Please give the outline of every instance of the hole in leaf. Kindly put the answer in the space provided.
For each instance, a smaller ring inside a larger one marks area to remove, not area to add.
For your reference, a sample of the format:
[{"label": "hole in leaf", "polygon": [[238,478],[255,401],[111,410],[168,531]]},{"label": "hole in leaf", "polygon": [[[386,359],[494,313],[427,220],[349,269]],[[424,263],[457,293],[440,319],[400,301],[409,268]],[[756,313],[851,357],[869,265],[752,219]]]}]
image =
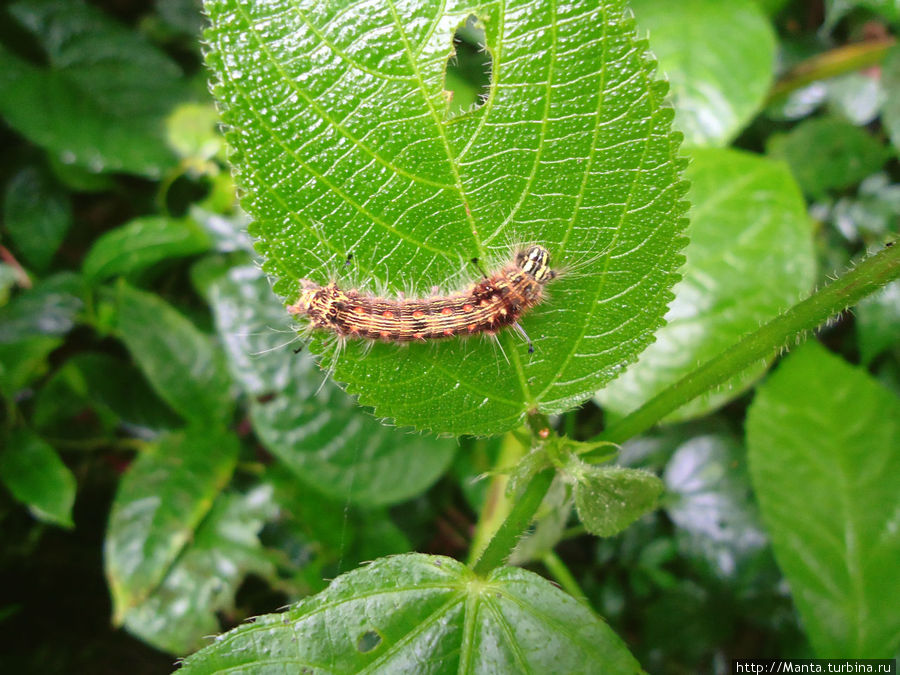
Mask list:
[{"label": "hole in leaf", "polygon": [[493,61],[490,51],[486,47],[485,31],[475,15],[469,15],[453,35],[453,52],[447,62],[444,85],[448,102],[448,112],[452,115],[470,111],[482,105],[489,95]]},{"label": "hole in leaf", "polygon": [[375,649],[381,642],[381,637],[377,632],[370,630],[360,636],[357,642],[357,650],[361,653],[367,653]]}]

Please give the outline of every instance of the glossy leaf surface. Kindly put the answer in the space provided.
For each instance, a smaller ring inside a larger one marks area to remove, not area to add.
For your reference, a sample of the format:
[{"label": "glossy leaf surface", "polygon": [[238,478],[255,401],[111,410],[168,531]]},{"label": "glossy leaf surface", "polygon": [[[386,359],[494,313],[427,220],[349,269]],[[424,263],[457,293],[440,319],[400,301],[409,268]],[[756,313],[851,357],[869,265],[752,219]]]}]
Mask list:
[{"label": "glossy leaf surface", "polygon": [[[677,136],[670,132],[672,110],[663,107],[665,85],[654,80],[653,67],[619,0],[607,0],[585,6],[516,1],[482,4],[350,6],[340,3],[207,0],[209,61],[237,173],[267,271],[277,278],[275,290],[292,302],[304,277],[323,284],[338,271],[345,285],[429,294],[431,286],[457,287],[480,275],[467,260],[476,255],[488,268],[510,257],[510,243],[541,243],[549,248],[556,267],[581,267],[551,284],[552,297],[526,317],[522,324],[537,346],[534,354],[507,330],[500,338],[504,354],[478,339],[409,345],[376,344],[368,354],[356,340],[337,359],[336,378],[365,405],[401,424],[451,433],[493,434],[516,426],[528,410],[559,412],[573,407],[610,379],[645,346],[661,320],[680,261],[684,209]],[[443,77],[454,31],[472,12],[482,22],[493,63],[490,93],[482,107],[455,117],[448,112]],[[314,347],[329,364],[335,356],[320,338]],[[352,252],[354,265],[349,272],[342,264]]]},{"label": "glossy leaf surface", "polygon": [[696,559],[701,557],[718,578],[734,580],[751,567],[768,544],[751,492],[745,452],[736,439],[724,433],[706,433],[691,438],[681,443],[667,464],[663,477],[667,489],[666,512],[678,528],[677,537],[680,548]]},{"label": "glossy leaf surface", "polygon": [[809,343],[787,357],[760,389],[748,413],[747,430],[751,476],[764,521],[771,537],[778,562],[787,579],[812,645],[820,657],[891,658],[900,647],[900,615],[896,610],[896,598],[900,596],[900,534],[896,526],[900,505],[897,477],[900,473],[900,400],[868,376],[815,343]]},{"label": "glossy leaf surface", "polygon": [[685,144],[699,147],[725,145],[737,135],[757,112],[763,103],[772,80],[776,48],[774,31],[757,3],[750,0],[678,0],[633,0],[630,4],[637,18],[639,31],[649,36],[650,47],[671,84],[671,96],[676,109],[676,127],[685,133]]},{"label": "glossy leaf surface", "polygon": [[305,669],[345,673],[370,672],[458,673],[513,672],[556,673],[584,672],[586,667],[615,675],[642,672],[617,636],[589,609],[537,575],[521,569],[504,567],[482,580],[457,561],[442,557],[411,554],[385,558],[336,579],[326,591],[307,599],[283,613],[261,617],[218,638],[215,643],[187,659],[182,670],[186,675],[232,672],[299,672]]},{"label": "glossy leaf surface", "polygon": [[181,656],[204,646],[209,635],[220,629],[217,613],[233,610],[235,592],[247,573],[253,572],[261,576],[273,576],[273,565],[266,557],[257,537],[258,533],[274,511],[270,488],[262,486],[245,495],[227,493],[220,495],[160,584],[145,601],[126,611],[124,625],[128,631],[155,647]]},{"label": "glossy leaf surface", "polygon": [[[695,150],[687,175],[691,181],[692,208],[687,261],[664,327],[657,331],[656,340],[626,372],[597,395],[597,399],[605,408],[617,414],[628,413],[695,368],[809,293],[815,279],[815,260],[811,227],[803,198],[789,171],[781,164],[742,151]],[[737,396],[764,372],[768,364],[760,362],[717,390],[702,395],[669,416],[668,420],[682,420],[706,414]]]},{"label": "glossy leaf surface", "polygon": [[186,431],[164,437],[143,451],[122,478],[112,509],[105,542],[105,567],[113,599],[115,623],[123,622],[130,610],[145,602],[164,580],[175,562],[196,535],[200,524],[210,511],[216,498],[231,479],[237,458],[238,445],[235,437],[223,430],[195,427]]}]

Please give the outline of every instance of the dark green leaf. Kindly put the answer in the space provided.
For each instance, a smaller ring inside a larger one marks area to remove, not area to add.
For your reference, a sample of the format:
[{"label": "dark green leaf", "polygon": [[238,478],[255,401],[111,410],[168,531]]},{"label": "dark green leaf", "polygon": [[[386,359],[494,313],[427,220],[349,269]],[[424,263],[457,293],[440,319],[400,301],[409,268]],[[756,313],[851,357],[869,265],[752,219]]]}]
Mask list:
[{"label": "dark green leaf", "polygon": [[644,470],[621,467],[600,467],[572,460],[567,466],[567,472],[574,481],[575,504],[580,519],[590,533],[600,536],[612,536],[619,533],[643,515],[656,508],[658,499],[664,488],[662,481],[655,475]]},{"label": "dark green leaf", "polygon": [[40,335],[6,343],[0,342],[0,390],[5,396],[12,398],[32,381],[46,372],[49,367],[47,360],[48,355],[63,343],[62,339],[54,337]]},{"label": "dark green leaf", "polygon": [[659,60],[660,70],[666,74],[671,84],[671,94],[676,110],[676,127],[685,133],[685,143],[694,146],[724,146],[745,127],[763,104],[772,81],[775,56],[775,35],[766,17],[753,0],[687,0],[631,0],[631,5],[638,21],[639,31],[649,33],[650,48]]},{"label": "dark green leaf", "polygon": [[32,432],[22,427],[10,433],[3,441],[3,446],[0,450],[0,479],[16,499],[28,507],[32,514],[40,520],[69,528],[73,527],[72,512],[76,489],[76,478],[61,460],[53,448]]},{"label": "dark green leaf", "polygon": [[[281,304],[272,293],[265,276],[254,266],[234,267],[208,285],[207,295],[215,314],[217,329],[228,353],[231,373],[248,394],[258,398],[251,403],[251,421],[263,444],[305,482],[330,495],[363,504],[380,505],[399,502],[421,493],[445,471],[456,449],[456,441],[409,433],[382,425],[335,385],[323,382],[324,377],[308,354],[295,355],[290,346],[292,335]],[[278,331],[278,326],[288,326],[288,334]]]},{"label": "dark green leaf", "polygon": [[139,35],[113,22],[98,10],[78,0],[30,0],[12,5],[9,12],[34,35],[44,52],[48,66],[40,67],[30,64],[0,46],[0,111],[10,125],[32,141],[45,148],[65,163],[76,164],[94,171],[124,171],[156,177],[176,161],[165,143],[163,120],[165,116],[187,92],[178,66]]},{"label": "dark green leaf", "polygon": [[203,26],[202,5],[201,0],[156,0],[155,7],[158,14],[170,27],[192,37],[196,37],[200,32]]},{"label": "dark green leaf", "polygon": [[31,166],[22,170],[14,176],[7,186],[4,203],[4,225],[16,249],[27,263],[42,271],[48,267],[56,251],[63,240],[72,222],[71,205],[67,194],[41,169]]},{"label": "dark green leaf", "polygon": [[886,57],[882,69],[882,83],[886,98],[882,104],[882,121],[890,136],[895,152],[900,152],[900,47],[895,46]]},{"label": "dark green leaf", "polygon": [[234,405],[231,395],[231,385],[222,352],[187,319],[159,297],[122,284],[118,290],[118,327],[122,338],[136,362],[158,394],[182,417],[189,420],[225,420],[231,413]]},{"label": "dark green leaf", "polygon": [[59,273],[40,282],[30,289],[22,291],[5,306],[0,309],[0,343],[9,343],[40,335],[53,336],[64,335],[72,329],[77,315],[84,305],[82,298],[85,292],[81,278],[71,273]]},{"label": "dark green leaf", "polygon": [[141,372],[131,363],[105,354],[88,352],[78,354],[66,360],[64,364],[42,388],[36,400],[33,416],[34,425],[44,428],[48,425],[64,426],[69,423],[62,415],[54,400],[45,401],[45,395],[56,386],[64,387],[78,397],[82,407],[89,407],[101,413],[101,417],[109,419],[113,428],[124,425],[133,433],[137,432],[145,436],[149,433],[176,428],[181,425],[181,420],[155,395]]},{"label": "dark green leaf", "polygon": [[822,657],[891,658],[900,650],[900,616],[895,603],[900,594],[900,532],[896,526],[900,505],[897,477],[900,473],[900,400],[859,369],[853,368],[812,341],[789,356],[759,390],[747,416],[747,433],[751,474],[764,521],[771,536],[777,559],[790,585],[795,602],[817,654]]},{"label": "dark green leaf", "polygon": [[776,15],[788,4],[789,0],[755,0],[758,5],[764,9],[769,15],[774,17]]},{"label": "dark green leaf", "polygon": [[233,610],[235,591],[247,573],[273,576],[272,564],[266,558],[257,536],[263,525],[274,513],[270,487],[259,487],[246,495],[224,494],[217,498],[212,508],[161,583],[146,600],[125,613],[124,626],[128,631],[157,648],[178,655],[187,654],[203,646],[208,636],[221,629],[215,612]]},{"label": "dark green leaf", "polygon": [[804,121],[786,134],[776,134],[770,137],[766,145],[767,151],[772,157],[786,161],[804,192],[814,198],[822,200],[830,191],[850,187],[858,183],[867,176],[878,171],[888,158],[888,150],[876,139],[864,130],[838,118],[818,118]]},{"label": "dark green leaf", "polygon": [[96,282],[118,275],[132,275],[161,261],[171,258],[191,256],[206,251],[210,245],[209,238],[201,227],[190,219],[179,219],[156,216],[139,218],[105,234],[96,240],[83,262],[82,270],[85,277]]},{"label": "dark green leaf", "polygon": [[195,426],[184,432],[168,436],[147,447],[133,463],[121,481],[112,508],[105,544],[105,567],[113,598],[115,622],[121,624],[133,608],[147,601],[170,572],[175,562],[197,534],[199,525],[209,513],[214,501],[229,481],[237,461],[238,443],[234,436],[221,428]]},{"label": "dark green leaf", "polygon": [[[863,180],[856,194],[838,199],[828,216],[834,228],[846,240],[868,246],[876,246],[897,237],[898,219],[900,212],[900,183],[892,183],[890,177],[883,172],[872,175]],[[848,253],[843,250],[843,256],[847,257]]]},{"label": "dark green leaf", "polygon": [[825,0],[826,15],[825,28],[829,30],[833,29],[838,22],[854,9],[863,8],[882,15],[886,20],[896,22],[900,21],[900,7],[895,0]]},{"label": "dark green leaf", "polygon": [[693,437],[679,447],[667,465],[663,477],[667,490],[666,511],[677,527],[679,545],[690,557],[701,557],[718,578],[731,581],[747,569],[766,547],[767,539],[761,527],[755,505],[752,501],[743,448],[732,436],[724,434],[707,434]]},{"label": "dark green leaf", "polygon": [[859,303],[854,310],[856,319],[855,324],[861,359],[864,364],[868,364],[883,351],[893,346],[897,346],[900,339],[900,281],[894,281],[876,293],[869,296]]},{"label": "dark green leaf", "polygon": [[326,591],[300,602],[285,613],[263,616],[220,637],[215,643],[187,659],[181,672],[187,675],[239,671],[245,673],[300,672],[304,669],[344,673],[370,672],[469,673],[560,673],[583,672],[588,668],[613,675],[642,672],[639,666],[616,635],[589,609],[537,575],[522,569],[503,567],[481,580],[458,561],[441,557],[412,554],[382,559],[336,579]]},{"label": "dark green leaf", "polygon": [[[234,152],[232,156],[267,271],[277,278],[275,291],[293,302],[304,277],[324,284],[337,269],[345,270],[343,283],[374,291],[377,287],[426,295],[434,284],[453,286],[460,276],[479,277],[467,260],[477,255],[488,268],[510,257],[510,243],[544,243],[559,268],[581,264],[583,269],[554,281],[551,298],[526,317],[522,324],[537,346],[534,354],[508,330],[499,337],[505,354],[478,340],[409,345],[375,344],[369,353],[358,340],[337,356],[321,336],[314,346],[363,404],[401,424],[451,433],[491,434],[516,427],[530,409],[551,413],[571,409],[608,381],[649,342],[662,317],[680,263],[684,208],[677,135],[670,132],[672,110],[663,107],[665,85],[655,81],[651,62],[625,14],[624,0],[605,0],[589,6],[540,4],[523,9],[513,2],[471,4],[459,9],[385,5],[348,9],[339,3],[298,2],[282,10],[246,0],[209,0],[208,60]],[[490,95],[475,112],[454,116],[446,108],[444,73],[454,30],[472,13],[482,22],[493,63]],[[348,274],[342,264],[351,251],[356,268]]]},{"label": "dark green leaf", "polygon": [[[632,411],[670,385],[806,295],[815,282],[815,257],[811,226],[802,195],[785,166],[764,158],[732,150],[697,150],[687,173],[691,181],[692,218],[689,228],[690,241],[682,280],[675,288],[676,297],[667,314],[667,324],[656,333],[656,342],[645,350],[639,361],[597,395],[597,400],[607,409],[621,415]],[[682,420],[704,415],[737,396],[764,372],[768,364],[760,362],[717,390],[706,393],[671,415],[668,420]]]}]

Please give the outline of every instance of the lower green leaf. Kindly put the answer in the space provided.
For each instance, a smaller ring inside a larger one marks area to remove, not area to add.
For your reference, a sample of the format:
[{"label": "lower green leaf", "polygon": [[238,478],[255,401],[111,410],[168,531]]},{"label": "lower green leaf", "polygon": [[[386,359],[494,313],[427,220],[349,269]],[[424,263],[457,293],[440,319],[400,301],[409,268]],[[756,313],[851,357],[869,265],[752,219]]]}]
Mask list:
[{"label": "lower green leaf", "polygon": [[165,578],[174,562],[195,535],[202,520],[207,516],[216,498],[230,479],[237,460],[238,448],[236,437],[224,430],[194,427],[184,432],[165,437],[142,453],[135,461],[122,479],[112,508],[105,544],[105,567],[113,598],[115,623],[121,623],[129,610],[144,602]]},{"label": "lower green leaf", "polygon": [[747,416],[747,432],[751,477],[779,565],[786,576],[813,647],[820,657],[852,657],[883,658],[895,656],[900,646],[900,614],[896,611],[900,592],[900,532],[897,527],[900,499],[897,483],[900,467],[900,400],[867,375],[811,342],[787,357],[772,377],[761,386]]},{"label": "lower green leaf", "polygon": [[602,672],[612,674],[642,672],[639,666],[618,637],[593,612],[544,579],[523,569],[504,567],[481,579],[459,562],[445,557],[410,554],[381,559],[336,579],[328,589],[295,605],[285,613],[263,616],[220,637],[214,643],[186,660],[180,672],[189,675],[240,671],[244,673],[296,672],[537,673]]},{"label": "lower green leaf", "polygon": [[204,638],[220,629],[216,612],[233,608],[235,593],[244,576],[251,572],[266,576],[273,575],[273,565],[266,557],[256,535],[275,510],[271,486],[261,486],[246,495],[232,494],[221,495],[163,581],[144,602],[128,610],[123,619],[127,630],[151,645],[174,654],[186,654],[202,646]]},{"label": "lower green leaf", "polygon": [[73,527],[72,512],[76,488],[76,479],[51,446],[27,429],[17,429],[4,439],[4,447],[0,453],[0,479],[16,499],[26,505],[35,517],[43,521],[69,528]]}]

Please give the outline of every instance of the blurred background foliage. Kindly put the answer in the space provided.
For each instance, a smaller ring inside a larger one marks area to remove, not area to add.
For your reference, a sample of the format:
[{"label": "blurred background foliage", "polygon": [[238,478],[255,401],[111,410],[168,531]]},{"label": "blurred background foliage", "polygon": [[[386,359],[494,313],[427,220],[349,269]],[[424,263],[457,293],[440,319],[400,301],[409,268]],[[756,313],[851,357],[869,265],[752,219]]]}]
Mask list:
[{"label": "blurred background foliage", "polygon": [[[321,374],[306,354],[295,355],[292,325],[254,260],[201,61],[202,16],[196,0],[23,0],[0,8],[0,121],[2,208],[0,235],[0,527],[0,652],[10,672],[170,672],[174,659],[203,645],[205,636],[324,588],[330,578],[375,557],[415,550],[465,557],[486,488],[474,478],[495,467],[504,450],[501,439],[442,439],[383,426]],[[687,266],[666,326],[638,363],[587,405],[556,420],[560,430],[576,438],[592,437],[607,417],[626,413],[697,364],[852,264],[864,252],[896,237],[900,206],[900,52],[895,37],[900,20],[896,2],[874,0],[632,0],[635,16],[671,85],[677,127],[684,132],[694,206]],[[792,469],[766,448],[795,447],[764,422],[782,411],[784,425],[804,429],[806,411],[781,407],[818,374],[820,391],[863,401],[891,417],[900,391],[900,284],[895,282],[820,333],[825,349],[806,348],[752,394],[768,363],[675,413],[669,424],[624,446],[619,463],[654,470],[666,481],[662,508],[612,539],[589,537],[566,510],[544,519],[515,560],[554,578],[563,566],[650,673],[721,672],[733,656],[810,656],[831,638],[808,620],[823,607],[794,607],[784,575],[798,574],[788,555],[772,555],[786,531],[772,520],[778,509],[750,486]],[[472,22],[458,31],[446,78],[452,106],[463,112],[481,103],[489,62]],[[877,418],[863,421],[872,437],[845,439],[897,466]],[[834,430],[821,447],[858,421],[836,406]],[[746,445],[758,457],[748,470]]]}]

